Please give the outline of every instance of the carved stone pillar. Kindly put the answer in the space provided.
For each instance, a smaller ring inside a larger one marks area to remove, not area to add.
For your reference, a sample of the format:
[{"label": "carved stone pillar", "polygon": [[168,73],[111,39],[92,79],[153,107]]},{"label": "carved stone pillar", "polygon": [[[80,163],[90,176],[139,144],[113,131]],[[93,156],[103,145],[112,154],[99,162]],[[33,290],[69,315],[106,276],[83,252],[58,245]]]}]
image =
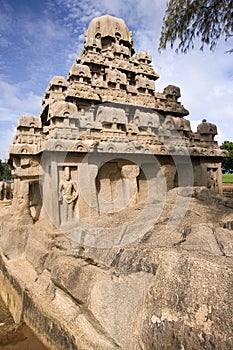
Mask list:
[{"label": "carved stone pillar", "polygon": [[97,190],[96,187],[96,177],[98,173],[98,166],[95,164],[81,163],[81,164],[78,169],[78,174],[79,200],[79,212],[80,218],[85,217],[89,217],[93,214],[94,215],[96,215],[98,211]]},{"label": "carved stone pillar", "polygon": [[133,206],[137,203],[138,199],[138,191],[137,178],[140,172],[140,169],[138,165],[123,165],[121,170],[121,174],[123,179],[123,183],[124,193],[123,191],[124,197],[124,202],[126,205]]},{"label": "carved stone pillar", "polygon": [[19,184],[17,196],[18,208],[16,213],[14,213],[14,216],[16,216],[18,221],[22,224],[31,224],[33,221],[32,217],[31,217],[29,205],[30,205],[29,194],[29,181],[27,180],[21,180],[21,182]]}]

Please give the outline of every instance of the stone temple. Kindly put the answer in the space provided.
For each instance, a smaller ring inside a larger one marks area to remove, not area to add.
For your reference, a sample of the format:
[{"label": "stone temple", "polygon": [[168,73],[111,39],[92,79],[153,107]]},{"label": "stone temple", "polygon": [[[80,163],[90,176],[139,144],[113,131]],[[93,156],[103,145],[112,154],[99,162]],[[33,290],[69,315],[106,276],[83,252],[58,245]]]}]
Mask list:
[{"label": "stone temple", "polygon": [[[91,215],[92,211],[102,212],[100,197],[114,207],[114,192],[118,186],[118,206],[124,202],[130,187],[132,191],[132,197],[128,204],[145,199],[146,186],[145,182],[156,180],[161,172],[165,178],[167,190],[178,186],[180,180],[183,185],[206,186],[221,194],[221,162],[226,153],[219,148],[214,138],[217,133],[216,126],[204,120],[198,127],[196,133],[191,130],[189,121],[185,118],[189,113],[179,101],[180,91],[178,86],[168,85],[162,93],[155,91],[155,81],[160,77],[153,69],[151,55],[147,52],[135,52],[132,34],[123,20],[107,15],[92,20],[84,35],[84,44],[83,49],[68,73],[68,78],[56,75],[50,82],[42,100],[42,109],[39,116],[23,115],[18,119],[17,132],[9,152],[9,161],[13,169],[14,183],[14,206],[20,217],[30,217],[35,221],[39,218],[43,206],[41,197],[53,222],[59,226],[73,216],[80,217]],[[80,164],[85,164],[85,191],[73,188],[72,183],[78,184]],[[157,165],[155,171],[148,176],[144,173],[156,159]],[[192,171],[187,170],[187,157],[191,163]],[[65,175],[68,183],[60,188]],[[66,188],[69,181],[71,185]]]},{"label": "stone temple", "polygon": [[233,200],[222,195],[221,162],[226,153],[220,149],[214,138],[217,133],[216,126],[204,120],[193,133],[187,118],[188,112],[179,101],[180,88],[170,85],[161,93],[155,91],[155,81],[159,78],[151,64],[151,55],[146,52],[135,53],[132,36],[123,20],[106,15],[92,20],[84,36],[84,47],[68,74],[68,78],[57,76],[53,78],[45,92],[39,116],[24,115],[19,118],[16,135],[9,151],[9,162],[12,168],[14,180],[13,199],[9,198],[4,187],[0,204],[0,295],[7,305],[17,325],[26,323],[50,350],[128,350],[233,349],[233,300],[232,296],[233,276]]}]

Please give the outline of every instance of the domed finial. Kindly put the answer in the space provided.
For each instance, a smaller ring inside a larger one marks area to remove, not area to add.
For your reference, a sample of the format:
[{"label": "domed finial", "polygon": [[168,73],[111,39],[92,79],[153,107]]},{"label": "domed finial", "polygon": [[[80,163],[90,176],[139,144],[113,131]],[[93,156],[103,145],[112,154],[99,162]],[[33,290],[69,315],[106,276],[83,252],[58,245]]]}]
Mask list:
[{"label": "domed finial", "polygon": [[134,53],[134,47],[132,39],[132,34],[129,30],[123,19],[111,16],[107,14],[106,15],[92,19],[89,25],[88,29],[85,33],[85,39],[84,43],[86,47],[93,44],[94,39],[99,41],[100,49],[105,50],[111,47],[113,43],[125,46],[128,50],[130,47],[131,55],[135,54]]}]

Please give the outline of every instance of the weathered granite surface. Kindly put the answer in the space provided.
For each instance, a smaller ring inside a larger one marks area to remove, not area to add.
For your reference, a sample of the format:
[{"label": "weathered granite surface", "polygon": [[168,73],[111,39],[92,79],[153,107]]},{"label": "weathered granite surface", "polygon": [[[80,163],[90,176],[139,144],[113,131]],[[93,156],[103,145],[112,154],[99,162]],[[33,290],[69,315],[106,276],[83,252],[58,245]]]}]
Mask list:
[{"label": "weathered granite surface", "polygon": [[36,337],[28,327],[24,324],[20,325],[16,325],[13,320],[7,308],[0,297],[0,348],[6,350],[46,350],[46,348]]},{"label": "weathered granite surface", "polygon": [[[82,245],[70,239],[56,228],[46,227],[41,223],[19,228],[13,217],[7,217],[7,208],[1,219],[1,268],[0,279],[2,284],[1,293],[17,322],[24,320],[38,335],[43,342],[52,349],[125,349],[230,349],[233,345],[233,300],[232,295],[233,273],[233,203],[231,199],[222,197],[203,187],[195,189],[190,198],[191,188],[169,190],[163,211],[151,230],[133,242],[107,248],[98,248]],[[168,234],[166,227],[169,220],[178,221],[171,214],[178,197],[188,197],[191,201],[184,217],[173,231]],[[115,221],[126,225],[130,218],[143,208],[129,208],[127,215],[115,214]],[[101,217],[102,226],[111,227],[112,217],[105,216]],[[96,225],[96,221],[93,217],[92,225]]]}]

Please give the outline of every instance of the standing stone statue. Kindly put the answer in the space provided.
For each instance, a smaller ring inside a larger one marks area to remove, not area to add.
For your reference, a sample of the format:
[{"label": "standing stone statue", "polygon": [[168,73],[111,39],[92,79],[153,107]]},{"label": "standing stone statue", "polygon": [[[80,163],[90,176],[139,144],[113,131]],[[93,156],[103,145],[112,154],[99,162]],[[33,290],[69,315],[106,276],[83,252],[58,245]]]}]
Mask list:
[{"label": "standing stone statue", "polygon": [[216,171],[213,171],[215,170],[211,168],[209,169],[208,169],[207,186],[207,188],[211,188],[209,189],[216,191],[218,188],[218,181],[216,175]]},{"label": "standing stone statue", "polygon": [[0,200],[4,199],[3,198],[3,181],[0,181]]},{"label": "standing stone statue", "polygon": [[3,179],[0,183],[0,198],[1,200],[5,200],[10,199],[10,188],[7,182]]},{"label": "standing stone statue", "polygon": [[61,220],[62,222],[66,222],[74,218],[74,212],[76,201],[78,197],[78,187],[76,182],[71,179],[71,176],[70,167],[66,166],[64,169],[63,178],[60,184],[59,189],[59,200],[62,204]]},{"label": "standing stone statue", "polygon": [[138,191],[137,178],[140,172],[140,169],[138,165],[123,165],[121,170],[121,174],[124,182],[124,189],[125,197],[127,204],[128,205],[132,207],[133,206],[137,203],[138,197]]}]

